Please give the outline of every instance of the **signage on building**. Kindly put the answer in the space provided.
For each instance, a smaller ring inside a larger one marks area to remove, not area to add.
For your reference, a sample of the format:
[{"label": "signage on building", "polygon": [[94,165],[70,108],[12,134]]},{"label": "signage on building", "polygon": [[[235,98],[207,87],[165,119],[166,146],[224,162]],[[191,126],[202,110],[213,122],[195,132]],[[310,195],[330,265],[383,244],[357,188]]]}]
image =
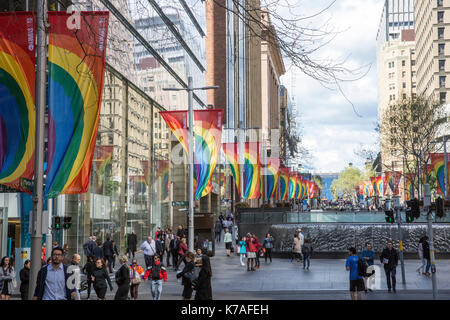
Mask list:
[{"label": "signage on building", "polygon": [[189,202],[187,201],[172,201],[172,205],[173,207],[182,206],[188,206],[189,204]]}]

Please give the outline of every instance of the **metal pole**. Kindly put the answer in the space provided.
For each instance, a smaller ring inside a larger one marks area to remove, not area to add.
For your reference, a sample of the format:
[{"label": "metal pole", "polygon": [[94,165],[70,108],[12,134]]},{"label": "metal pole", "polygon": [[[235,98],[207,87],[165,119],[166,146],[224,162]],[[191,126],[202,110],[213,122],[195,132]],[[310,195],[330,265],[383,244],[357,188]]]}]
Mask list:
[{"label": "metal pole", "polygon": [[192,76],[188,76],[188,89],[187,87],[188,94],[188,106],[189,128],[188,135],[189,149],[189,157],[188,155],[189,163],[189,185],[188,190],[189,212],[189,223],[188,242],[190,251],[194,252],[194,200],[193,187],[194,163],[193,159],[194,149],[194,143],[193,136],[194,128],[193,95],[193,90],[192,92],[193,84]]},{"label": "metal pole", "polygon": [[445,134],[443,138],[444,154],[444,199],[447,200],[448,198],[448,176],[447,159],[446,142],[446,138]]},{"label": "metal pole", "polygon": [[[432,281],[433,299],[437,299],[438,292],[437,289],[436,268],[435,261],[435,253],[433,236],[432,221],[432,213],[430,207],[428,207],[427,217],[428,227],[429,246],[430,248],[430,258],[432,277]],[[425,184],[425,197],[430,198],[430,188],[429,183]],[[424,203],[425,205],[425,201],[424,199]]]},{"label": "metal pole", "polygon": [[396,213],[396,217],[398,224],[398,228],[399,248],[399,255],[401,263],[402,283],[406,285],[405,270],[403,254],[403,238],[401,226],[401,215],[399,209],[399,197],[396,197],[395,206]]},{"label": "metal pole", "polygon": [[[2,212],[2,229],[1,248],[1,253],[2,257],[7,255],[7,250],[8,230],[8,209],[5,205],[4,207],[0,209]],[[3,194],[4,197],[8,196],[8,194]]]},{"label": "metal pole", "polygon": [[43,198],[43,174],[44,152],[45,115],[46,97],[46,71],[47,55],[45,23],[47,19],[47,0],[41,0],[37,2],[37,49],[35,89],[36,119],[36,137],[35,160],[35,173],[34,184],[33,207],[32,225],[31,236],[31,265],[29,285],[29,299],[31,300],[34,294],[38,272],[41,266],[42,224]]},{"label": "metal pole", "polygon": [[46,231],[46,259],[48,255],[49,256],[50,256],[52,248],[52,235],[51,230],[52,232],[52,227],[53,199],[48,199],[47,204],[48,202],[48,227]]}]

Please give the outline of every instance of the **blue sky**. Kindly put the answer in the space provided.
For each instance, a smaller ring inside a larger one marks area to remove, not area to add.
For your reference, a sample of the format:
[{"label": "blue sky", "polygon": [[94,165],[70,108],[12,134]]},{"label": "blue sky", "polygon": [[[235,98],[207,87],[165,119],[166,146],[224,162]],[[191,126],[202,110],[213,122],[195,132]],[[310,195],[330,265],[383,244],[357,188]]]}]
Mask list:
[{"label": "blue sky", "polygon": [[[297,69],[291,69],[282,77],[281,81],[288,89],[294,98],[303,134],[303,144],[310,152],[312,156],[311,162],[315,172],[339,172],[351,162],[362,168],[363,160],[355,155],[354,151],[362,145],[373,148],[376,142],[376,135],[374,129],[378,120],[377,107],[377,77],[376,54],[376,37],[384,0],[339,0],[319,18],[310,21],[317,25],[329,19],[329,23],[337,30],[343,30],[332,42],[318,52],[317,58],[347,58],[347,64],[350,68],[371,65],[369,72],[365,77],[357,81],[344,83],[341,88],[354,105],[360,117],[354,112],[352,106],[338,90],[330,90],[303,74]],[[331,1],[316,0],[318,1],[301,1],[298,7],[307,15],[327,6]],[[291,86],[292,72],[295,72],[295,84]]]}]

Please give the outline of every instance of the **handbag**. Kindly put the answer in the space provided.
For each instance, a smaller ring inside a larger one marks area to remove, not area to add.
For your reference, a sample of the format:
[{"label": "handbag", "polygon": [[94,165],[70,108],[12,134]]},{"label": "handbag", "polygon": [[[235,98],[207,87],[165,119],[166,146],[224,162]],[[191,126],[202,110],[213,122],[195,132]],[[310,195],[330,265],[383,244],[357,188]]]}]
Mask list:
[{"label": "handbag", "polygon": [[192,271],[184,274],[183,276],[188,280],[192,282],[193,281],[198,278],[199,273],[199,269],[198,267],[194,267]]},{"label": "handbag", "polygon": [[131,284],[133,285],[140,284],[141,282],[141,277],[138,275],[136,278],[136,272],[133,268],[133,277],[135,278],[131,279]]}]

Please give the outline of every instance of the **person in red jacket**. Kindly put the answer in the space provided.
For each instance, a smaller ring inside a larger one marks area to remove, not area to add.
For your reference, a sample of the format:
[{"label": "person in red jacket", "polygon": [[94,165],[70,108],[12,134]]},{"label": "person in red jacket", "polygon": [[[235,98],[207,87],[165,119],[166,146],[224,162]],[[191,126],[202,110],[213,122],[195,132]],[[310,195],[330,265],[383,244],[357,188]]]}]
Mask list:
[{"label": "person in red jacket", "polygon": [[180,267],[182,260],[186,266],[185,256],[188,251],[189,251],[187,246],[186,243],[186,238],[182,238],[181,242],[179,243],[178,256],[178,261],[176,266],[175,267],[175,271],[178,271],[179,265]]},{"label": "person in red jacket", "polygon": [[256,246],[255,238],[250,234],[251,233],[247,234],[246,245],[247,243],[247,271],[255,271],[254,264],[254,263],[256,256],[257,249]]},{"label": "person in red jacket", "polygon": [[260,258],[262,250],[262,246],[259,241],[255,234],[253,234],[253,238],[255,239],[256,255],[255,262],[255,268],[258,269],[259,269],[260,265]]},{"label": "person in red jacket", "polygon": [[148,276],[151,280],[151,291],[153,300],[160,300],[161,295],[162,291],[162,287],[163,281],[167,283],[167,273],[165,268],[162,264],[159,256],[155,255],[154,260],[152,267],[148,268],[144,275],[144,280],[147,280]]}]

